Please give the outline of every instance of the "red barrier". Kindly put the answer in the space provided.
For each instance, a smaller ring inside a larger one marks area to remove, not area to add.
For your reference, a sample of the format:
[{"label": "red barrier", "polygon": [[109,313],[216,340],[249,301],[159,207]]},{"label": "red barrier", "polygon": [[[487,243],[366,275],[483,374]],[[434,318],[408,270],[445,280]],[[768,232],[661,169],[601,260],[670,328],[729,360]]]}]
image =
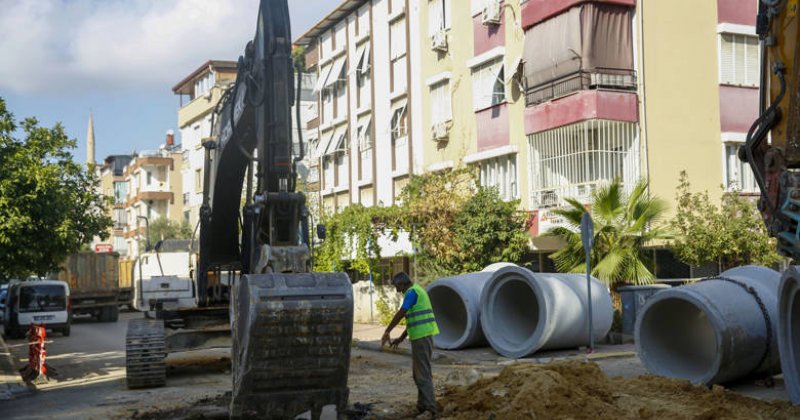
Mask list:
[{"label": "red barrier", "polygon": [[47,353],[45,348],[46,328],[44,324],[37,325],[32,323],[31,324],[26,335],[29,343],[29,359],[28,364],[21,372],[23,378],[27,381],[34,381],[42,377],[46,378],[48,371],[48,367],[46,363],[46,355]]}]

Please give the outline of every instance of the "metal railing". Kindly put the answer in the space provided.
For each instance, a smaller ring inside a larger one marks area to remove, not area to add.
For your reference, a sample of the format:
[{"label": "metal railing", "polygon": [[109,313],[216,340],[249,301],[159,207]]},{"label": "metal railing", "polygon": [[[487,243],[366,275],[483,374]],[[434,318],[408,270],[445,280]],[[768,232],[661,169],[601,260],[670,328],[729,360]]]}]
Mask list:
[{"label": "metal railing", "polygon": [[531,87],[525,88],[526,106],[531,106],[564,96],[577,91],[595,89],[631,91],[637,89],[636,71],[628,69],[595,68],[591,69],[580,70],[558,79]]}]

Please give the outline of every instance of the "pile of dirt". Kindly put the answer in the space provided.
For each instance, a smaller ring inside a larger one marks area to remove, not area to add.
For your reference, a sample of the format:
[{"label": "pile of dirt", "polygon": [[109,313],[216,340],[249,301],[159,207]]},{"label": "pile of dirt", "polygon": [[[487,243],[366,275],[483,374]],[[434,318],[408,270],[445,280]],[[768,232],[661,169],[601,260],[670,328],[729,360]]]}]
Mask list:
[{"label": "pile of dirt", "polygon": [[518,364],[507,367],[497,377],[484,379],[466,387],[448,387],[442,400],[442,417],[456,419],[540,419],[559,418],[582,419],[658,419],[662,418],[681,419],[800,419],[800,407],[793,407],[787,402],[769,402],[743,396],[727,391],[723,387],[715,386],[711,389],[684,381],[646,375],[634,378],[608,378],[595,363],[569,361],[542,365]]}]

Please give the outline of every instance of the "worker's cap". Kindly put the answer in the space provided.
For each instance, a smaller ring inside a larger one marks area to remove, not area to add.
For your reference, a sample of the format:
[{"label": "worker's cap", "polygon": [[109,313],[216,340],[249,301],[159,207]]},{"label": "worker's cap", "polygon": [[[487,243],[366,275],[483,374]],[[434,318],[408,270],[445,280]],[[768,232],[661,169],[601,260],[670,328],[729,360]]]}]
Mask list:
[{"label": "worker's cap", "polygon": [[396,274],[395,274],[392,279],[392,284],[395,286],[408,285],[412,284],[412,281],[408,274],[404,272],[400,272]]}]

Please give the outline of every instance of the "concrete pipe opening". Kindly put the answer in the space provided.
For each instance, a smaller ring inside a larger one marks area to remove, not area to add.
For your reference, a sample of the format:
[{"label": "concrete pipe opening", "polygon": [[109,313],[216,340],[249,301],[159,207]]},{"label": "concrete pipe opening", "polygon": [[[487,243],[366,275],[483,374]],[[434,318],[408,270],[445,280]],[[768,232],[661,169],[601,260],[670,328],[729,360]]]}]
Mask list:
[{"label": "concrete pipe opening", "polygon": [[463,341],[468,334],[468,313],[463,299],[454,289],[444,286],[433,286],[428,291],[429,296],[440,332],[435,338],[439,347],[447,349],[458,348],[459,342]]},{"label": "concrete pipe opening", "polygon": [[492,315],[494,325],[497,325],[496,336],[503,341],[512,346],[521,346],[533,336],[539,325],[539,308],[538,299],[533,289],[524,281],[517,279],[510,279],[499,286],[494,294],[492,307],[494,308]]},{"label": "concrete pipe opening", "polygon": [[797,266],[793,266],[783,274],[779,289],[779,305],[778,338],[782,370],[787,391],[793,404],[800,405],[800,272]]},{"label": "concrete pipe opening", "polygon": [[651,372],[664,376],[685,378],[697,383],[706,381],[703,379],[713,374],[719,364],[718,358],[718,342],[713,324],[703,309],[689,300],[675,297],[661,300],[652,305],[640,321],[639,345],[646,350],[647,357],[643,360]]}]

